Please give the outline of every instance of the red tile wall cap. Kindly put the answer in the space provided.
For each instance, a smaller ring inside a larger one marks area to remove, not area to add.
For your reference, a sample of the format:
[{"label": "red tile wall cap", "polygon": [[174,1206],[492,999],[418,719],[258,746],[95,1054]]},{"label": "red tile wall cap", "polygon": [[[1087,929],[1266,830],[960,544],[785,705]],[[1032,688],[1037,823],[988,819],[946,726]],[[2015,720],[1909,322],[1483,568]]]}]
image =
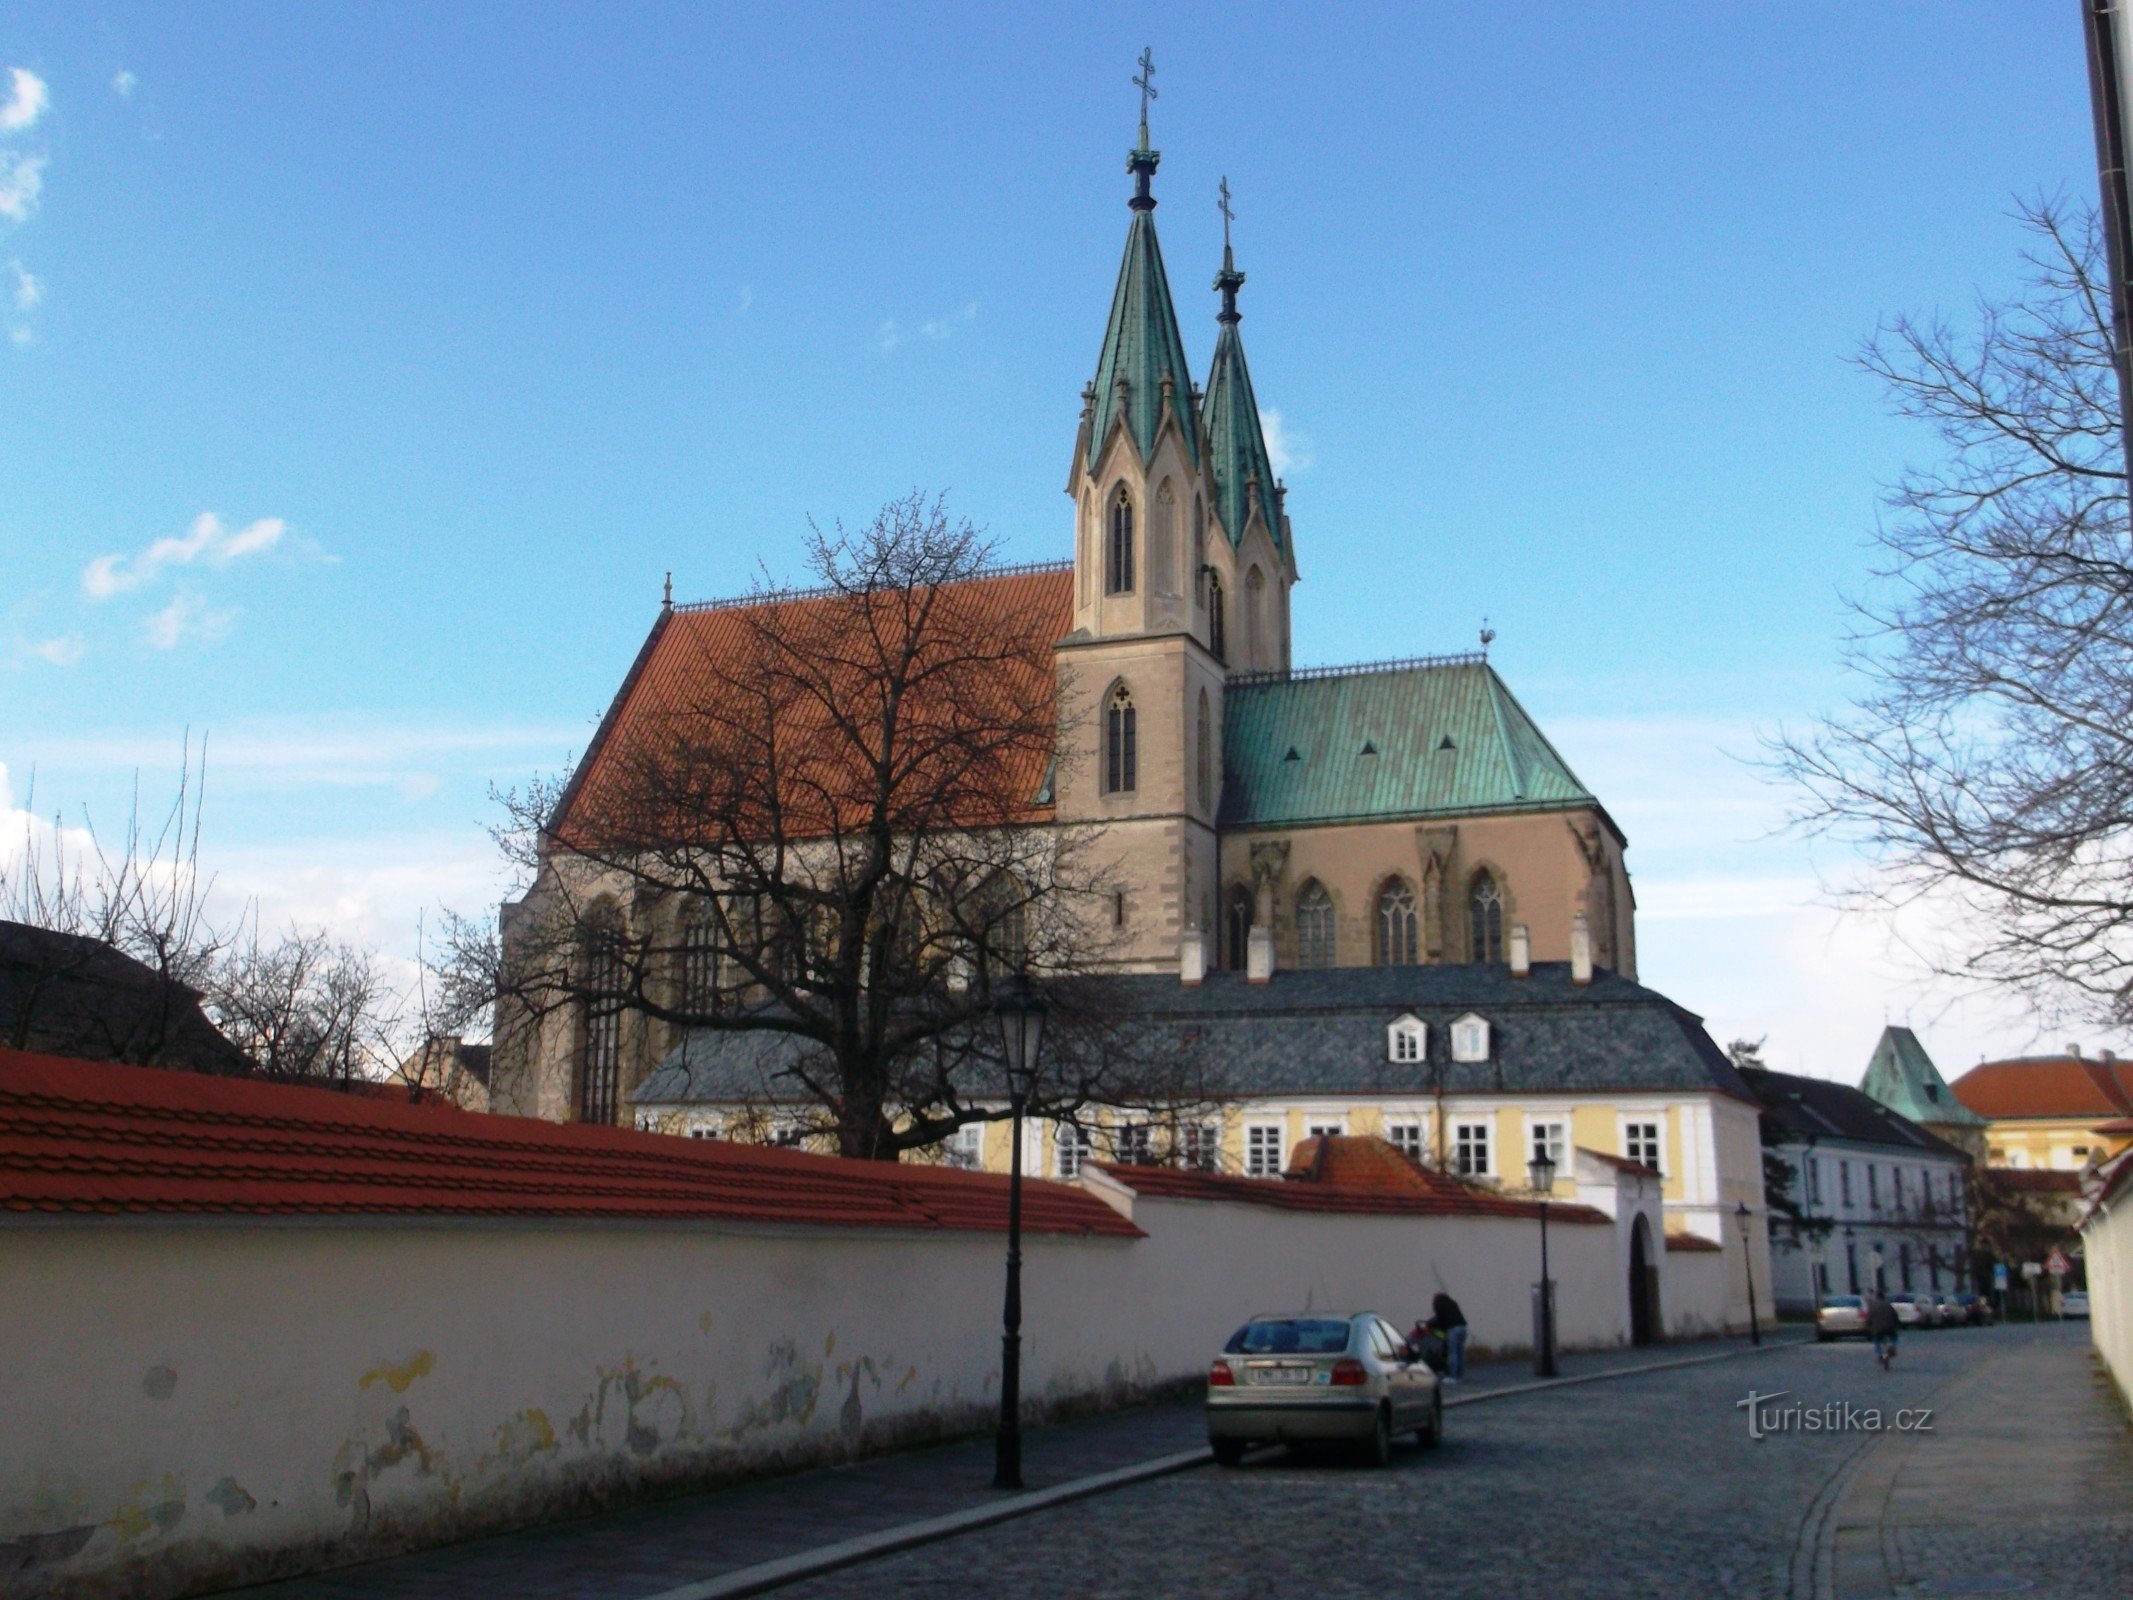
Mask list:
[{"label": "red tile wall cap", "polygon": [[1619,1170],[1654,1179],[1659,1179],[1663,1176],[1658,1170],[1646,1164],[1636,1162],[1624,1157],[1584,1147],[1577,1147],[1578,1153],[1589,1156],[1607,1165]]},{"label": "red tile wall cap", "polygon": [[[867,1162],[592,1125],[561,1125],[294,1086],[54,1058],[0,1050],[0,1217],[193,1215],[454,1217],[704,1221],[990,1232],[1006,1227],[1007,1178],[952,1169]],[[1144,1235],[1103,1201],[1069,1185],[1026,1180],[1023,1225],[1034,1233],[1131,1238]]]},{"label": "red tile wall cap", "polygon": [[1983,1173],[1986,1181],[2003,1189],[2036,1192],[2078,1193],[2081,1186],[2079,1172],[2044,1169],[1989,1167]]},{"label": "red tile wall cap", "polygon": [[1703,1237],[1686,1233],[1668,1233],[1665,1238],[1665,1249],[1670,1252],[1705,1253],[1723,1253],[1723,1247],[1720,1243]]}]

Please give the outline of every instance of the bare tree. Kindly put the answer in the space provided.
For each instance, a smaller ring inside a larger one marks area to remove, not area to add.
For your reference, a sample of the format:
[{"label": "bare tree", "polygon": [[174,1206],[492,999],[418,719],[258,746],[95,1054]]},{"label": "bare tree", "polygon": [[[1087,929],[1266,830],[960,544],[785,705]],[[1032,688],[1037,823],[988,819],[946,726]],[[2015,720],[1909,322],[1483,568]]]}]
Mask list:
[{"label": "bare tree", "polygon": [[1973,327],[1899,317],[1867,343],[1860,364],[1888,387],[1896,412],[1931,426],[1945,451],[1938,464],[1908,471],[1892,489],[1879,531],[1881,597],[1860,603],[1847,658],[1861,685],[1850,708],[1809,733],[1772,741],[1772,763],[1802,794],[1794,822],[1863,845],[1880,870],[1863,896],[1886,906],[1953,901],[1952,933],[1925,952],[1941,973],[2018,986],[2045,1010],[2133,1020],[2133,563],[2112,356],[2108,286],[2094,214],[2039,201],[2020,213],[2033,236],[2023,291],[2007,303],[1980,303]]},{"label": "bare tree", "polygon": [[[498,939],[471,923],[450,930],[471,993],[489,962],[502,1000],[498,1047],[525,1050],[543,1024],[574,1017],[588,1084],[623,1027],[642,1040],[751,1040],[763,1100],[777,1103],[786,1133],[829,1137],[846,1156],[892,1160],[1003,1111],[992,998],[1003,975],[1025,970],[1044,979],[1056,1006],[1035,1111],[1070,1117],[1089,1104],[1169,1103],[1177,1067],[1137,1061],[1098,992],[1111,888],[1090,864],[1091,832],[1051,820],[1052,761],[1072,736],[1074,708],[1059,705],[1051,648],[1060,620],[1032,586],[984,577],[992,547],[935,501],[916,496],[889,505],[864,530],[812,536],[807,557],[819,588],[800,596],[761,586],[749,603],[691,620],[693,647],[636,694],[648,704],[589,758],[570,791],[511,795],[502,839],[537,878]],[[580,1115],[614,1114],[580,1089]]]},{"label": "bare tree", "polygon": [[204,984],[209,1012],[223,1034],[249,1057],[262,1077],[342,1088],[379,1077],[414,1052],[403,1036],[403,1005],[374,954],[320,932],[292,928],[270,943],[259,936],[256,911],[210,965]]}]

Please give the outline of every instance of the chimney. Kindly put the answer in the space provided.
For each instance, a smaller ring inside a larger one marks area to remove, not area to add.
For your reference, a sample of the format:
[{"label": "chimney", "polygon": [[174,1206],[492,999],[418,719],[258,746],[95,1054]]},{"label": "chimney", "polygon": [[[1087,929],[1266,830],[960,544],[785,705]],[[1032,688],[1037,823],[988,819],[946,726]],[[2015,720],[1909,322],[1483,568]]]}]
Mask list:
[{"label": "chimney", "polygon": [[1510,931],[1509,946],[1509,965],[1510,975],[1515,978],[1529,977],[1531,962],[1530,939],[1528,927],[1522,923],[1514,923]]},{"label": "chimney", "polygon": [[1180,948],[1180,978],[1183,986],[1199,986],[1203,983],[1207,968],[1207,948],[1205,936],[1196,928],[1188,928],[1182,938]]},{"label": "chimney", "polygon": [[1573,916],[1570,941],[1571,980],[1576,986],[1589,985],[1593,980],[1592,940],[1589,924],[1585,915],[1581,912]]},{"label": "chimney", "polygon": [[2082,1046],[2076,1042],[2069,1042],[2066,1048],[2068,1056],[2077,1060],[2082,1059]]},{"label": "chimney", "polygon": [[1250,930],[1247,943],[1247,981],[1256,984],[1268,983],[1273,975],[1275,963],[1271,929],[1263,925],[1254,925]]}]

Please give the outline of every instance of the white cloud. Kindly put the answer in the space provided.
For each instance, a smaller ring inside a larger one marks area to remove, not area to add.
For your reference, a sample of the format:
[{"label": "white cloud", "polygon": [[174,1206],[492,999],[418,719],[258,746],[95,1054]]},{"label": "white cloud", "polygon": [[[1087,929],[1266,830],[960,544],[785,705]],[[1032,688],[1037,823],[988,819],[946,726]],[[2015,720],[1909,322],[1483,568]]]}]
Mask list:
[{"label": "white cloud", "polygon": [[83,641],[79,635],[65,635],[41,641],[30,641],[25,644],[25,652],[33,658],[58,667],[72,666],[84,653]]},{"label": "white cloud", "polygon": [[16,222],[26,221],[34,211],[41,195],[43,170],[48,158],[42,154],[16,155],[0,151],[0,216]]},{"label": "white cloud", "polygon": [[97,601],[142,587],[156,579],[166,568],[200,565],[219,568],[241,559],[270,551],[283,539],[287,526],[281,518],[261,518],[239,530],[229,530],[215,513],[205,512],[196,517],[185,536],[158,538],[140,556],[130,559],[118,554],[95,557],[85,568],[81,582],[85,595]]},{"label": "white cloud", "polygon": [[34,342],[35,336],[34,331],[26,325],[17,325],[10,329],[9,336],[12,343],[19,347],[25,347]]},{"label": "white cloud", "polygon": [[1271,463],[1277,477],[1284,477],[1293,471],[1306,469],[1313,465],[1309,442],[1304,436],[1291,431],[1279,410],[1274,408],[1261,408],[1260,421]]},{"label": "white cloud", "polygon": [[42,282],[24,268],[20,261],[10,262],[8,269],[14,280],[13,286],[7,295],[17,312],[26,312],[37,306],[42,300],[44,291]]},{"label": "white cloud", "polygon": [[881,325],[877,334],[877,346],[885,354],[898,347],[903,341],[903,335],[895,319],[887,319]]},{"label": "white cloud", "polygon": [[237,614],[233,609],[211,610],[202,594],[190,589],[181,589],[169,604],[149,617],[144,629],[147,642],[158,650],[170,650],[186,643],[205,643],[220,638],[227,633]]},{"label": "white cloud", "polygon": [[927,338],[941,340],[950,337],[957,326],[973,321],[977,314],[977,304],[971,301],[961,310],[928,320],[921,327],[921,333]]},{"label": "white cloud", "polygon": [[25,130],[35,124],[50,105],[46,82],[24,68],[10,68],[10,95],[5,104],[0,104],[0,133],[13,133]]},{"label": "white cloud", "polygon": [[130,97],[138,83],[137,76],[130,70],[122,69],[111,79],[111,89],[121,97]]}]

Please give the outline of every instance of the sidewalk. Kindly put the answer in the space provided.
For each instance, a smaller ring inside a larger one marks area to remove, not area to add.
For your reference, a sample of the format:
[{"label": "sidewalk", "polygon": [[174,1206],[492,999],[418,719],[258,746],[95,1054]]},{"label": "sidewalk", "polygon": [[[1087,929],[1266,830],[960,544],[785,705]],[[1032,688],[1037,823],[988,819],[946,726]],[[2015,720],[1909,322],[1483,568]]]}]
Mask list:
[{"label": "sidewalk", "polygon": [[1931,1433],[1887,1434],[1855,1461],[1839,1485],[1816,1538],[1814,1588],[1818,1600],[1875,1600],[1898,1595],[2024,1593],[2078,1597],[2133,1594],[2133,1434],[2116,1396],[2096,1366],[2085,1322],[2040,1328],[1929,1396],[1937,1409]]},{"label": "sidewalk", "polygon": [[[994,1443],[989,1436],[783,1477],[238,1591],[248,1600],[459,1600],[470,1594],[508,1594],[525,1600],[641,1600],[668,1589],[901,1525],[995,1503],[1001,1494],[990,1487]],[[1205,1446],[1200,1401],[1190,1399],[1026,1430],[1023,1478],[1032,1491]],[[1747,1347],[1746,1339],[1732,1338],[1562,1357],[1563,1377],[1585,1376]],[[1448,1394],[1460,1401],[1533,1382],[1530,1361],[1470,1365],[1468,1381]],[[1789,1328],[1765,1340],[1798,1338]]]}]

